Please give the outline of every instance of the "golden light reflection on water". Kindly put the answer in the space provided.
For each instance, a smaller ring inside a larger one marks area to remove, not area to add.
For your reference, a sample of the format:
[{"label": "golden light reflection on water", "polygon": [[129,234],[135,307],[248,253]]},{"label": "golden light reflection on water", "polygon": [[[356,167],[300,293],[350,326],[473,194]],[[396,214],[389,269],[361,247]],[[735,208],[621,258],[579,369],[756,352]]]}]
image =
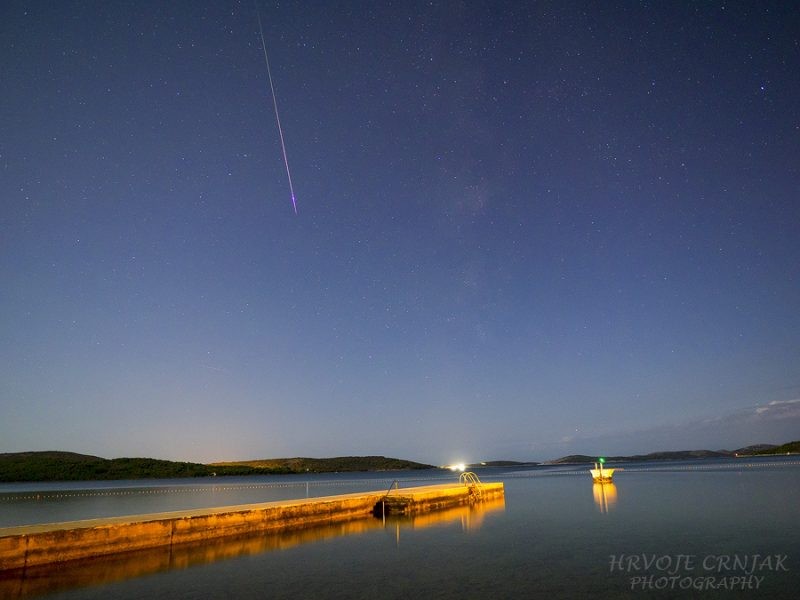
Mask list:
[{"label": "golden light reflection on water", "polygon": [[463,532],[475,531],[481,527],[486,515],[492,512],[505,510],[505,501],[503,497],[489,499],[470,505],[463,505],[441,510],[433,511],[405,517],[388,517],[393,522],[397,521],[415,529],[421,529],[460,521]]},{"label": "golden light reflection on water", "polygon": [[505,510],[505,502],[504,497],[486,499],[482,502],[408,516],[394,515],[386,517],[385,521],[388,526],[394,525],[395,529],[396,545],[400,545],[400,533],[402,528],[421,529],[459,523],[463,532],[468,533],[477,531],[482,525],[487,514]]},{"label": "golden light reflection on water", "polygon": [[27,598],[69,589],[110,583],[176,569],[182,569],[243,556],[283,550],[302,544],[343,536],[361,534],[373,530],[393,527],[399,544],[400,532],[404,528],[421,529],[441,525],[460,523],[463,532],[475,531],[481,526],[487,513],[505,509],[504,498],[498,498],[475,504],[410,516],[393,516],[384,523],[381,519],[369,518],[307,528],[238,537],[222,538],[194,544],[186,544],[140,551],[13,571],[0,572],[0,598]]},{"label": "golden light reflection on water", "polygon": [[593,494],[594,500],[601,513],[606,514],[613,508],[617,501],[617,488],[615,484],[611,483],[593,483]]}]

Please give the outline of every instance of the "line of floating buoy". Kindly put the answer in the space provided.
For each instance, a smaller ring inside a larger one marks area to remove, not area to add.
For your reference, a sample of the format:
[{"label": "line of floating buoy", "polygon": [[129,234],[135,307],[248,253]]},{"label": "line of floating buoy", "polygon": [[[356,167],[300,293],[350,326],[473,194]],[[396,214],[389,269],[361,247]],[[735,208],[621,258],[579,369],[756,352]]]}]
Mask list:
[{"label": "line of floating buoy", "polygon": [[[386,484],[391,479],[358,479],[354,480],[326,481],[310,481],[252,484],[233,485],[221,486],[215,484],[206,487],[196,486],[182,486],[174,487],[87,491],[63,491],[56,493],[46,491],[19,495],[12,493],[0,493],[0,502],[9,502],[29,500],[42,500],[90,497],[161,494],[174,493],[207,492],[223,492],[248,490],[302,488],[317,487],[337,487],[372,484]],[[402,480],[406,482],[431,481],[445,481],[441,477],[428,477],[426,478],[411,478]]]}]

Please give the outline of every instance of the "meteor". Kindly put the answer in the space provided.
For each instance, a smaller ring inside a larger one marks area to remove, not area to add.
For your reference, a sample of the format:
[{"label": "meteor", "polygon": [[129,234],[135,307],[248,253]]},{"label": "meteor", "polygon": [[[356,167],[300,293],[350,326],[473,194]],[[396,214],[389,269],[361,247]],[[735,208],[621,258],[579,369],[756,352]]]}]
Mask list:
[{"label": "meteor", "polygon": [[284,139],[282,128],[279,116],[277,101],[270,67],[260,13],[257,3],[254,2],[259,26],[259,31],[267,69],[269,82],[277,125],[279,133],[281,147],[290,190],[292,203],[295,214],[297,214],[297,208],[296,199],[293,187]]}]

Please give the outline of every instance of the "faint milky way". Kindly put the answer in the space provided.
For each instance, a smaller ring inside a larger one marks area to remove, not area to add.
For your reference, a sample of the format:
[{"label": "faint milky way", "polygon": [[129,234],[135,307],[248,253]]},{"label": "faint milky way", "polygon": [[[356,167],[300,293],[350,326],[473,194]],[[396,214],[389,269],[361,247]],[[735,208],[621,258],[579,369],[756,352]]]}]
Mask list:
[{"label": "faint milky way", "polygon": [[[544,459],[571,453],[622,453],[788,441],[800,428],[796,407],[800,352],[800,42],[796,7],[786,3],[482,2],[322,3],[258,1],[263,37],[252,2],[33,3],[11,0],[0,7],[2,90],[0,101],[0,452],[49,449],[201,460],[300,455],[386,454],[439,463],[499,459]],[[300,216],[286,210],[286,176],[302,185]],[[264,98],[272,77],[279,89],[281,113]],[[281,135],[290,133],[291,175]],[[269,71],[260,60],[269,40]]]}]

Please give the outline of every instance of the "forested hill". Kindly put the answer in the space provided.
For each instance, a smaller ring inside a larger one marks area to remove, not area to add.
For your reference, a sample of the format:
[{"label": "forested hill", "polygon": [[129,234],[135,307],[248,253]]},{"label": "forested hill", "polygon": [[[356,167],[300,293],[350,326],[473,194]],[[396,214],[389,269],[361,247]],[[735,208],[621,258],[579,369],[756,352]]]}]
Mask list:
[{"label": "forested hill", "polygon": [[247,461],[213,463],[212,466],[244,466],[270,469],[283,468],[295,473],[310,472],[343,472],[409,470],[434,468],[433,466],[406,460],[381,456],[346,456],[344,457],[322,458],[309,458],[305,457],[266,459]]},{"label": "forested hill", "polygon": [[0,453],[0,481],[6,482],[21,481],[113,480],[126,479],[197,477],[219,475],[239,475],[262,474],[266,471],[247,467],[213,467],[198,463],[169,461],[149,458],[123,458],[107,459],[95,456],[59,451]]},{"label": "forested hill", "polygon": [[279,474],[313,472],[333,472],[395,470],[432,468],[428,466],[410,461],[379,456],[357,457],[270,459],[237,462],[206,464],[172,461],[148,458],[123,458],[107,459],[96,456],[60,451],[0,453],[0,482],[44,481],[107,480],[159,478],[201,477],[210,476]]},{"label": "forested hill", "polygon": [[758,450],[755,454],[762,455],[787,454],[795,454],[800,453],[800,440],[789,442],[779,446],[770,447]]},{"label": "forested hill", "polygon": [[[621,456],[607,456],[606,461],[610,463],[617,462],[631,462],[661,460],[682,460],[704,458],[727,458],[794,453],[800,453],[800,441],[794,441],[778,446],[771,444],[757,444],[733,450],[720,450],[716,451],[704,450],[672,451],[655,452],[643,455]],[[598,456],[578,455],[570,455],[549,462],[552,464],[563,464],[592,463],[598,460]]]}]

